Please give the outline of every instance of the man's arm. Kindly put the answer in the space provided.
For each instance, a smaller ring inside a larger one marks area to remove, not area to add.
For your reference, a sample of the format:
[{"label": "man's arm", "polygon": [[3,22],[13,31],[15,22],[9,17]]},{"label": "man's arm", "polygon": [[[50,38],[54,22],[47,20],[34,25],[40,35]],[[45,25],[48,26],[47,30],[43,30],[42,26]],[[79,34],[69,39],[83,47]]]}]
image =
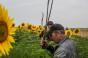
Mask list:
[{"label": "man's arm", "polygon": [[50,53],[51,51],[51,55],[52,53],[53,55],[55,50],[53,46],[49,46],[46,48]]},{"label": "man's arm", "polygon": [[66,52],[64,48],[63,47],[59,47],[55,52],[54,54],[54,58],[68,58],[66,54]]}]

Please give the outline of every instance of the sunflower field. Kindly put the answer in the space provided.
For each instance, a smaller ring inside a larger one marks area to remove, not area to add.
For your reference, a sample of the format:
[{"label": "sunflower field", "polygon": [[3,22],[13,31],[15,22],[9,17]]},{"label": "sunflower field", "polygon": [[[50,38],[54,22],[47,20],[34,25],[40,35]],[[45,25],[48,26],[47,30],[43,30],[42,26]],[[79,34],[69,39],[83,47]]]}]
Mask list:
[{"label": "sunflower field", "polygon": [[[52,54],[48,51],[41,48],[40,45],[40,39],[37,33],[29,32],[26,30],[22,29],[18,29],[16,32],[16,34],[12,36],[14,37],[16,42],[13,44],[11,45],[13,45],[13,49],[11,50],[10,55],[4,56],[1,57],[4,58],[20,58],[18,57],[23,58],[36,58],[34,57],[39,58],[52,58]],[[87,46],[88,40],[88,38],[83,38],[79,36],[72,36],[72,39],[76,42],[78,49],[78,53],[79,51],[80,58],[87,58],[88,56],[88,50],[87,52],[88,48],[88,44]]]},{"label": "sunflower field", "polygon": [[[24,22],[18,26],[15,26],[14,19],[9,16],[8,13],[7,9],[5,9],[1,4],[0,7],[0,58],[52,58],[53,56],[50,52],[46,50],[41,48],[40,44],[40,40],[39,35],[41,32],[42,31],[44,30],[44,27],[40,25],[36,25],[28,23],[24,23]],[[65,35],[71,38],[76,44],[78,50],[79,56],[81,58],[88,58],[88,44],[87,46],[88,42],[88,37],[82,37],[79,35],[80,31],[80,29],[78,28],[76,29],[66,29],[65,31]],[[48,43],[52,45],[53,43],[54,42],[50,42]]]}]

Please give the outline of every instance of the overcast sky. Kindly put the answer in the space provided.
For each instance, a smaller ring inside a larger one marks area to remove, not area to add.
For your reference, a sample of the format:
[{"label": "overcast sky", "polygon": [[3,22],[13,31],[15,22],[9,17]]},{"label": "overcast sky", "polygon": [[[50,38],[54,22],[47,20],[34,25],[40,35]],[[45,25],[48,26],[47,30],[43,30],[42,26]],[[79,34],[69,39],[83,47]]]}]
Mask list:
[{"label": "overcast sky", "polygon": [[[55,23],[59,23],[65,26],[66,27],[76,27],[74,28],[79,27],[88,28],[88,0],[54,0],[52,12],[50,19],[51,20],[55,22]],[[18,25],[22,23],[23,22],[28,22],[34,24],[41,24],[42,12],[44,12],[44,21],[46,17],[46,8],[47,0],[0,0],[0,4],[4,5],[8,10],[9,11],[9,15],[14,18],[15,18],[15,23]]]}]

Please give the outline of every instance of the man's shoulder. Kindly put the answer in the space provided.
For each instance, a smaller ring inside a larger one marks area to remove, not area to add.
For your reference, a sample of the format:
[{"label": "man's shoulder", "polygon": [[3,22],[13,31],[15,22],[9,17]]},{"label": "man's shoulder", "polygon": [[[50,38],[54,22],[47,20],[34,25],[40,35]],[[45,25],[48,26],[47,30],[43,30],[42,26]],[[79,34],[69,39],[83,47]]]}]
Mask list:
[{"label": "man's shoulder", "polygon": [[67,48],[74,47],[75,44],[73,40],[69,39],[66,40],[62,43],[64,44],[61,44],[62,47]]}]

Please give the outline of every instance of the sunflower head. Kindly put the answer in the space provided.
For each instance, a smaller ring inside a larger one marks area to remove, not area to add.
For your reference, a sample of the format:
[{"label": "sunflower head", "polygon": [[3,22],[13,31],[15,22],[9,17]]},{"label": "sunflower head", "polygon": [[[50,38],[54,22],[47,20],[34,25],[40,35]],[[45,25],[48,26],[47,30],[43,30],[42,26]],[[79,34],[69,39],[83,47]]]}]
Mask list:
[{"label": "sunflower head", "polygon": [[12,27],[15,27],[15,24],[13,22]]},{"label": "sunflower head", "polygon": [[33,25],[29,24],[28,25],[28,30],[31,30],[31,26]]},{"label": "sunflower head", "polygon": [[41,33],[44,29],[44,27],[40,25],[38,27],[38,32]]},{"label": "sunflower head", "polygon": [[72,32],[69,28],[69,30],[65,30],[65,34],[67,37],[71,37],[72,36]]},{"label": "sunflower head", "polygon": [[34,24],[33,26],[32,24],[31,29],[35,31],[37,28]]},{"label": "sunflower head", "polygon": [[78,35],[80,33],[80,29],[78,28],[77,28],[73,30],[73,35]]},{"label": "sunflower head", "polygon": [[44,30],[44,27],[40,25],[40,27],[39,25],[40,30]]},{"label": "sunflower head", "polygon": [[26,30],[28,25],[26,25],[28,24],[23,22],[20,26],[19,24],[19,28],[25,29]]},{"label": "sunflower head", "polygon": [[21,26],[25,26],[25,22],[24,24],[23,22]]},{"label": "sunflower head", "polygon": [[14,43],[15,41],[11,35],[14,34],[15,30],[14,26],[13,28],[12,26],[14,21],[12,20],[14,19],[9,17],[11,16],[8,16],[8,12],[6,8],[5,10],[4,6],[3,8],[2,5],[0,5],[0,55],[9,55],[10,48],[11,50],[12,48],[11,43]]}]

